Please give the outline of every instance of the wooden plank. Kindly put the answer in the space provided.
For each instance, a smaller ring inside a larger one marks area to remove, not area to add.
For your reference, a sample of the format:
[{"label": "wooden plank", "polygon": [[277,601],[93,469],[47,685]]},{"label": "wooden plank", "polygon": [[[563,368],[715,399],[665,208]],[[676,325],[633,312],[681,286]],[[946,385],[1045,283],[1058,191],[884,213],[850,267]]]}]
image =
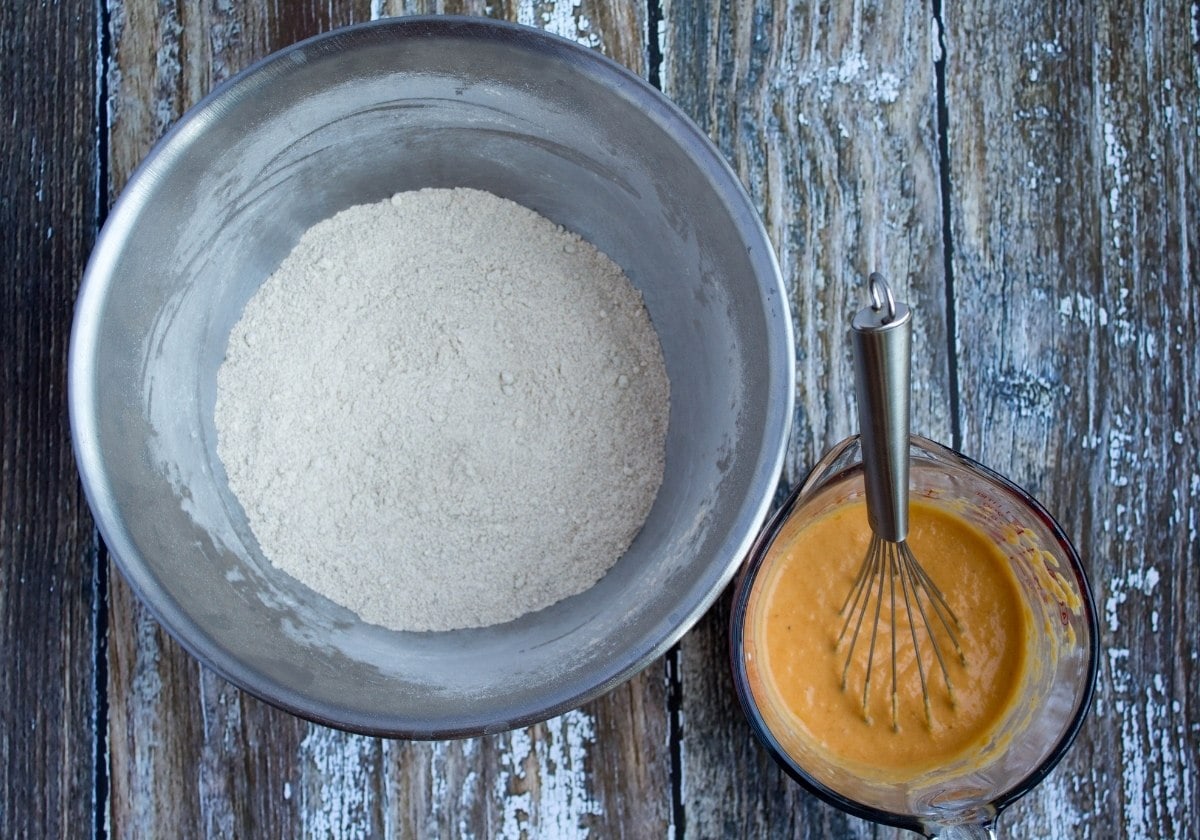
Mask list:
[{"label": "wooden plank", "polygon": [[[669,796],[661,780],[669,776],[665,683],[661,661],[607,697],[540,726],[489,738],[437,743],[392,742],[346,734],[298,720],[245,695],[191,661],[134,600],[126,585],[117,581],[111,594],[110,728],[113,787],[110,801],[113,835],[402,837],[411,836],[583,836],[602,827],[605,836],[663,836],[669,829]],[[215,82],[271,51],[314,31],[367,15],[428,12],[482,13],[484,3],[416,3],[293,7],[256,3],[221,9],[183,9],[172,3],[128,2],[114,6],[112,21],[113,64],[110,199],[114,197],[153,141]],[[542,26],[598,48],[640,71],[646,67],[645,18],[639,6],[591,2],[555,11],[550,4],[494,4],[490,14]]]},{"label": "wooden plank", "polygon": [[591,836],[640,838],[667,836],[669,816],[666,781],[669,777],[663,682],[654,685],[655,666],[605,697],[542,724],[488,738],[429,743],[385,742],[385,757],[388,782],[387,837],[465,836],[581,838]]},{"label": "wooden plank", "polygon": [[[849,319],[865,300],[862,281],[870,270],[881,270],[915,309],[913,430],[949,441],[950,396],[936,118],[936,90],[927,6],[912,2],[865,8],[860,4],[778,6],[774,4],[668,0],[663,6],[661,78],[664,90],[710,133],[748,187],[779,253],[782,271],[792,293],[797,340],[797,408],[784,484],[798,483],[824,449],[855,430],[852,371],[847,340]],[[734,697],[726,655],[727,598],[683,641],[680,651],[682,754],[681,804],[684,836],[879,836],[873,827],[822,804],[785,778],[754,740]]]},{"label": "wooden plank", "polygon": [[1200,378],[1200,225],[1200,166],[1196,128],[1200,123],[1197,11],[1154,0],[1144,3],[1105,2],[1087,5],[955,3],[947,18],[947,90],[956,308],[965,449],[1030,488],[1059,517],[1087,561],[1101,614],[1103,662],[1093,714],[1073,750],[1048,780],[1001,821],[1013,836],[1168,837],[1188,835],[1200,804],[1196,711],[1200,706],[1196,663],[1200,657],[1197,513],[1200,508],[1200,430],[1195,421],[1195,391]]},{"label": "wooden plank", "polygon": [[71,452],[66,405],[66,362],[74,296],[95,234],[97,215],[96,24],[93,4],[0,3],[0,110],[4,124],[0,139],[0,633],[0,837],[89,835],[92,831],[97,778],[95,729],[99,543],[78,481]]},{"label": "wooden plank", "polygon": [[445,14],[483,16],[533,26],[599,50],[640,75],[647,75],[648,59],[647,20],[645,4],[607,0],[580,0],[576,2],[562,2],[530,0],[398,0],[373,0],[372,16],[385,17],[418,14]]},{"label": "wooden plank", "polygon": [[[181,836],[300,836],[303,804],[317,809],[340,792],[324,793],[317,771],[345,769],[356,758],[360,767],[368,767],[379,746],[346,736],[336,768],[327,753],[304,751],[307,724],[241,693],[194,662],[146,612],[114,569],[109,578],[109,830],[112,837]],[[113,200],[156,139],[212,86],[275,48],[369,15],[364,4],[331,10],[323,3],[288,4],[285,11],[272,4],[200,5],[146,2],[110,3],[107,37],[112,52],[108,65],[108,199]],[[362,781],[346,772],[343,784]]]}]

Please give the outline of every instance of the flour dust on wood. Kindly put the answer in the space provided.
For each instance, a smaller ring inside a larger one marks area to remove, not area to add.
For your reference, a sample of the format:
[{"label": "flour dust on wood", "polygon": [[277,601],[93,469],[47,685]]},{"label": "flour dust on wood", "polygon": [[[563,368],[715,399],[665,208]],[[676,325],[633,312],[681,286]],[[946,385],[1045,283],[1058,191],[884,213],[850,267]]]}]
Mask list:
[{"label": "flour dust on wood", "polygon": [[593,246],[522,206],[478,190],[442,189],[401,193],[382,203],[352,207],[312,227],[249,302],[231,334],[217,389],[218,453],[266,558],[307,586],[354,611],[365,621],[403,630],[440,630],[495,625],[589,588],[618,560],[643,524],[662,480],[669,393],[661,349],[639,294],[616,265]]}]

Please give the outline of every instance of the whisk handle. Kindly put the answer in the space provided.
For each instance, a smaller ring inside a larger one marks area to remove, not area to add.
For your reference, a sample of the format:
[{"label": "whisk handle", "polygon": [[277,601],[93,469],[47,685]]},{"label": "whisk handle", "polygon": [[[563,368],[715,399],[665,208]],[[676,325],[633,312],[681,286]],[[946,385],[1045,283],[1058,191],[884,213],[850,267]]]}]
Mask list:
[{"label": "whisk handle", "polygon": [[855,314],[851,331],[855,363],[856,391],[862,446],[868,517],[873,531],[883,539],[896,542],[906,539],[908,531],[910,396],[912,318],[909,306],[896,302],[882,276],[872,273],[869,279],[872,303]]}]

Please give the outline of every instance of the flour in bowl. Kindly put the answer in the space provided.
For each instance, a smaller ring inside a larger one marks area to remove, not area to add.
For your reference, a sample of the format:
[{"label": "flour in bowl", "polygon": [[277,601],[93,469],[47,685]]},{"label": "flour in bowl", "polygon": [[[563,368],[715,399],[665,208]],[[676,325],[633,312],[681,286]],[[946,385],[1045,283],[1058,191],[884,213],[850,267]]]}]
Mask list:
[{"label": "flour in bowl", "polygon": [[352,207],[312,227],[247,304],[218,373],[216,415],[219,457],[264,554],[273,564],[369,622],[404,630],[444,630],[502,623],[588,589],[618,560],[644,523],[663,476],[669,391],[660,346],[639,294],[616,265],[590,244],[520,205],[474,189],[431,189],[402,193],[380,203]]}]

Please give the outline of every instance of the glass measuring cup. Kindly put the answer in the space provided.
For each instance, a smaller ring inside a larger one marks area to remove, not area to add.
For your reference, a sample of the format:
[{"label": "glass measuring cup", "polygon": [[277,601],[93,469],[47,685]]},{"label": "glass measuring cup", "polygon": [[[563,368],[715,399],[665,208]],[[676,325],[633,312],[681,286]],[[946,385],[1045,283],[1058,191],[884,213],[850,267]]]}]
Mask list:
[{"label": "glass measuring cup", "polygon": [[[939,837],[988,837],[1000,812],[1039,783],[1065,754],[1082,724],[1090,704],[1098,663],[1098,626],[1093,599],[1077,553],[1057,523],[1037,501],[1004,477],[941,445],[917,436],[910,437],[910,487],[913,500],[950,510],[992,539],[1008,562],[1029,615],[1025,670],[1014,701],[984,747],[934,770],[903,780],[876,778],[841,766],[811,746],[775,693],[767,689],[758,636],[764,614],[766,573],[804,526],[843,505],[861,502],[864,495],[861,444],[856,435],[832,448],[766,526],[753,547],[737,585],[731,619],[730,648],[736,691],[754,731],[786,773],[828,802],[858,816]],[[831,624],[834,620],[839,604],[831,604]]]}]

